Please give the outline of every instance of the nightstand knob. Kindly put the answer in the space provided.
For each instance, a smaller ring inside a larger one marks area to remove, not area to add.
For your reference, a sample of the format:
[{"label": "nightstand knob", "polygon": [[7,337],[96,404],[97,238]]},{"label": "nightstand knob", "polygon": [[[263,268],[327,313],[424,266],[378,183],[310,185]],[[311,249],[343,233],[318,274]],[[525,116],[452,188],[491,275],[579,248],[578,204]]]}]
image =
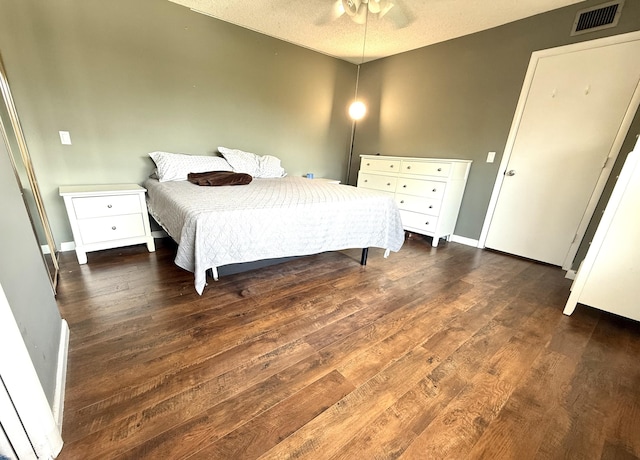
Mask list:
[{"label": "nightstand knob", "polygon": [[442,171],[442,168],[438,168],[437,170],[438,172]]},{"label": "nightstand knob", "polygon": [[407,187],[406,183],[404,186],[403,184],[403,188],[406,188]]},{"label": "nightstand knob", "polygon": [[408,171],[410,168],[411,170],[411,166],[407,166]]},{"label": "nightstand knob", "polygon": [[367,180],[366,178],[364,181],[365,183],[369,181]]},{"label": "nightstand knob", "polygon": [[390,186],[390,183],[387,183],[387,186]]},{"label": "nightstand knob", "polygon": [[429,207],[427,208],[432,209],[433,207],[433,205],[429,205]]},{"label": "nightstand knob", "polygon": [[406,201],[403,200],[401,200],[400,203],[402,204]]},{"label": "nightstand knob", "polygon": [[370,163],[365,164],[368,166],[370,166]]},{"label": "nightstand knob", "polygon": [[431,191],[435,192],[438,190],[435,188]]},{"label": "nightstand knob", "polygon": [[107,208],[112,208],[112,206],[113,205],[109,204],[108,203]]},{"label": "nightstand knob", "polygon": [[112,226],[112,228],[111,226],[112,230],[116,230],[116,226]]},{"label": "nightstand knob", "polygon": [[429,225],[429,221],[428,221],[424,223],[426,224],[424,225]]},{"label": "nightstand knob", "polygon": [[394,166],[395,165],[390,165],[390,168],[393,168]]}]

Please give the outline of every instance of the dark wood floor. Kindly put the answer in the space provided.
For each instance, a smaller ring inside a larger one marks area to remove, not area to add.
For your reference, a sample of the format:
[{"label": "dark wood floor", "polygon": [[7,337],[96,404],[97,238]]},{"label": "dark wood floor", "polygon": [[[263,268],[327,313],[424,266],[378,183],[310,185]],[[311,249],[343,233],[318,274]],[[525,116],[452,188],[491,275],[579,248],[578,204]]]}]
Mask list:
[{"label": "dark wood floor", "polygon": [[232,275],[210,283],[201,297],[194,292],[192,275],[173,265],[175,247],[165,239],[151,255],[141,246],[89,254],[89,265],[78,266],[74,253],[62,253],[58,300],[71,331],[61,459],[178,459],[306,458],[321,459],[550,459],[640,459],[640,324],[579,305],[572,317],[561,315],[571,284],[557,268],[452,243],[432,249],[425,238],[413,236],[398,253],[385,260],[381,250],[371,250],[367,267],[359,266],[360,251],[352,250],[308,257],[258,271]]}]

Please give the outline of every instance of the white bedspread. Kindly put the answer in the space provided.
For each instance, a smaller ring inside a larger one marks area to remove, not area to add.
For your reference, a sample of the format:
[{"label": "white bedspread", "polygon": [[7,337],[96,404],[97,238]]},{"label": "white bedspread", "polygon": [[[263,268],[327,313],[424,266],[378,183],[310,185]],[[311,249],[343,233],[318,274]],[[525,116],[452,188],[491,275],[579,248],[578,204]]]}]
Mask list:
[{"label": "white bedspread", "polygon": [[165,182],[150,179],[145,182],[149,212],[179,245],[175,262],[178,266],[195,273],[195,288],[200,295],[206,285],[206,270],[212,268],[217,274],[217,267],[229,264],[276,258],[313,254],[350,248],[378,247],[398,251],[404,242],[404,233],[399,212],[393,198],[382,193],[300,177],[286,177],[275,179],[254,179],[249,185],[213,187],[195,185],[187,181]]}]

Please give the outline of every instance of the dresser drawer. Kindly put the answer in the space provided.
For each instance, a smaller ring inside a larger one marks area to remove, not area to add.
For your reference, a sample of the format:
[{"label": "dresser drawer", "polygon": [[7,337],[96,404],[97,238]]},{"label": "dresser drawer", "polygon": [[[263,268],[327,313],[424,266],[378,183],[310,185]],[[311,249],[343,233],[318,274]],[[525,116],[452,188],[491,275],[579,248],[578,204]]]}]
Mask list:
[{"label": "dresser drawer", "polygon": [[134,195],[101,196],[89,197],[76,197],[72,198],[73,207],[77,219],[82,219],[98,217],[141,213],[140,199],[138,194]]},{"label": "dresser drawer", "polygon": [[410,195],[396,194],[394,198],[399,209],[432,215],[434,216],[438,216],[440,211],[441,203],[441,199],[433,199]]},{"label": "dresser drawer", "polygon": [[397,177],[387,176],[375,174],[368,174],[363,172],[359,172],[358,176],[358,180],[357,187],[371,189],[389,192],[393,193],[395,191],[398,179]]},{"label": "dresser drawer", "polygon": [[404,174],[409,174],[424,175],[440,177],[449,177],[452,165],[446,162],[425,162],[419,161],[403,160],[401,166],[401,172]]},{"label": "dresser drawer", "polygon": [[401,219],[404,227],[414,229],[415,231],[434,232],[436,228],[438,217],[402,210],[400,210]]},{"label": "dresser drawer", "polygon": [[131,214],[127,215],[102,217],[79,220],[78,225],[83,245],[87,244],[144,236],[145,234],[145,225],[141,214]]},{"label": "dresser drawer", "polygon": [[415,179],[399,178],[396,190],[397,193],[424,197],[434,199],[441,199],[444,195],[446,184],[445,182],[423,180]]},{"label": "dresser drawer", "polygon": [[361,164],[361,171],[368,171],[389,172],[398,173],[400,170],[401,162],[400,160],[392,159],[377,158],[373,159],[369,158],[363,158]]}]

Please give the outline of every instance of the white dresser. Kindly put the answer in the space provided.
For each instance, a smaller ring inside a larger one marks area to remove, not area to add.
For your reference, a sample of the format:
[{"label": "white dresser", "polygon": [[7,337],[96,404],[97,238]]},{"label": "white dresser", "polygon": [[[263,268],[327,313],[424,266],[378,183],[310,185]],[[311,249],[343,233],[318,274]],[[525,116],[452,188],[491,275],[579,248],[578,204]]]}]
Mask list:
[{"label": "white dresser", "polygon": [[571,293],[565,306],[564,313],[568,315],[572,314],[578,303],[587,305],[625,317],[640,321],[640,219],[639,215],[640,209],[640,140],[638,140],[634,151],[629,153],[601,219],[586,256],[579,269],[573,284]]},{"label": "white dresser", "polygon": [[432,245],[436,247],[441,236],[449,239],[454,230],[472,160],[441,159],[368,155],[360,155],[361,163],[357,185],[358,187],[383,191],[393,196],[400,210],[404,229],[432,237]]},{"label": "white dresser", "polygon": [[64,199],[66,209],[73,234],[76,254],[80,264],[87,263],[87,252],[138,244],[146,244],[149,252],[155,251],[154,241],[151,233],[145,198],[146,189],[136,184],[107,184],[105,185],[83,185],[63,186],[59,187],[59,193]]}]

